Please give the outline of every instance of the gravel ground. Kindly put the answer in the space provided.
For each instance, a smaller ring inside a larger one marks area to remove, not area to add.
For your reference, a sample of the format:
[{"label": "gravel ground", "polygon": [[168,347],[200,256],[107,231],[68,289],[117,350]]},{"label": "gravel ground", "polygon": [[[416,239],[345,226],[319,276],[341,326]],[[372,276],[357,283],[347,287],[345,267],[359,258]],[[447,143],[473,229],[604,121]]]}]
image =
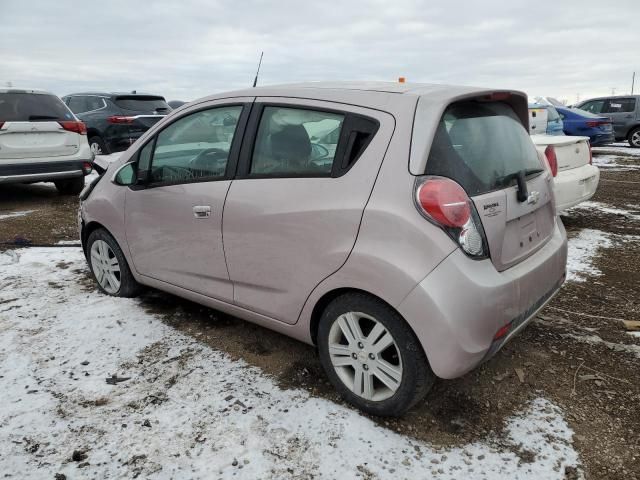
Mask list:
[{"label": "gravel ground", "polygon": [[[617,145],[614,149],[594,149],[594,162],[602,169],[599,191],[590,202],[562,215],[580,271],[529,327],[487,364],[460,379],[438,382],[426,401],[400,420],[371,420],[403,436],[439,448],[454,448],[490,438],[507,438],[509,421],[541,397],[560,407],[569,426],[575,432],[572,441],[581,462],[580,469],[566,468],[565,478],[631,479],[640,479],[640,384],[638,377],[640,338],[625,331],[619,319],[640,320],[640,152]],[[138,299],[138,305],[172,329],[202,345],[258,368],[286,390],[304,389],[314,398],[326,399],[335,404],[341,403],[326,381],[315,352],[312,348],[272,332],[164,293],[152,291]],[[75,221],[77,198],[58,196],[53,186],[40,185],[4,187],[0,191],[0,242],[25,241],[47,243],[76,240]],[[524,447],[515,448],[523,463],[536,456]],[[515,449],[507,441],[504,449]]]}]

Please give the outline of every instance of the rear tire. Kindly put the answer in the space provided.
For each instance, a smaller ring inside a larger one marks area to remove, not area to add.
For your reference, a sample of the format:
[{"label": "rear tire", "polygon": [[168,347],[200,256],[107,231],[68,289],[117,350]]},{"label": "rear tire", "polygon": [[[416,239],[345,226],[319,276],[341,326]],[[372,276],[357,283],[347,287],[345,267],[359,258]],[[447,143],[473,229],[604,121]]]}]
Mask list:
[{"label": "rear tire", "polygon": [[640,148],[640,127],[637,127],[632,130],[629,133],[627,138],[630,146],[633,148]]},{"label": "rear tire", "polygon": [[89,138],[89,143],[91,151],[96,155],[108,155],[110,152],[107,147],[106,144],[102,138],[98,136],[94,136]]},{"label": "rear tire", "polygon": [[84,188],[85,182],[84,176],[66,180],[62,180],[54,182],[55,185],[59,193],[65,195],[79,195],[83,188]]},{"label": "rear tire", "polygon": [[345,400],[369,414],[381,416],[400,416],[424,398],[433,385],[436,378],[430,367],[423,349],[415,335],[403,318],[392,308],[381,300],[367,294],[354,292],[343,295],[332,301],[325,310],[320,318],[317,341],[320,359],[330,381]]},{"label": "rear tire", "polygon": [[141,285],[134,279],[123,253],[115,239],[104,228],[98,228],[88,236],[86,250],[86,258],[93,276],[102,292],[111,296],[131,298],[137,296],[142,290]]}]

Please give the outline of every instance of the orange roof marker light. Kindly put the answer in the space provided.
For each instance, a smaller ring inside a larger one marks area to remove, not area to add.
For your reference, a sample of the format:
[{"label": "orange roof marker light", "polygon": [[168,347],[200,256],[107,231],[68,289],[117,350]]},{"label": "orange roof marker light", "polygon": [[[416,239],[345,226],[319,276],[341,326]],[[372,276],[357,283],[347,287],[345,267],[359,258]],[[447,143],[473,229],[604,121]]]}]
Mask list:
[{"label": "orange roof marker light", "polygon": [[406,82],[406,78],[404,77],[399,77],[398,80],[399,83],[404,83]]}]

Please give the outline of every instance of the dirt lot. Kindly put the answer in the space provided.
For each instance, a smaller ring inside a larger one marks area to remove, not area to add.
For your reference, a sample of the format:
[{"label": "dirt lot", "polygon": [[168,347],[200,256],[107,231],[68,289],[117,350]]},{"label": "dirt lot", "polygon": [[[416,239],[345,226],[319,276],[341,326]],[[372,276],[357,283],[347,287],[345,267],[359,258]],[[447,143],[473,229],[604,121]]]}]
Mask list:
[{"label": "dirt lot", "polygon": [[[575,432],[574,441],[588,479],[640,479],[640,382],[637,377],[640,354],[640,337],[626,333],[620,319],[640,320],[640,158],[627,156],[617,150],[611,153],[602,150],[594,159],[602,168],[600,187],[592,202],[562,217],[569,235],[575,244],[598,249],[591,260],[591,270],[580,279],[570,281],[533,324],[486,365],[458,380],[438,382],[426,401],[402,419],[378,421],[391,429],[436,445],[450,446],[465,444],[503,430],[506,421],[532,399],[542,396],[561,407],[568,422]],[[267,330],[160,292],[148,292],[140,300],[147,310],[161,315],[169,325],[216,349],[247,362],[274,376],[283,387],[305,387],[312,394],[340,402],[326,380],[314,349]],[[3,187],[0,191],[0,242],[30,242],[38,244],[76,240],[76,198],[59,196],[51,185]],[[525,464],[530,456],[525,447],[516,452]],[[576,478],[577,473],[569,468],[565,478]],[[30,212],[21,216],[1,217],[25,211]]]}]

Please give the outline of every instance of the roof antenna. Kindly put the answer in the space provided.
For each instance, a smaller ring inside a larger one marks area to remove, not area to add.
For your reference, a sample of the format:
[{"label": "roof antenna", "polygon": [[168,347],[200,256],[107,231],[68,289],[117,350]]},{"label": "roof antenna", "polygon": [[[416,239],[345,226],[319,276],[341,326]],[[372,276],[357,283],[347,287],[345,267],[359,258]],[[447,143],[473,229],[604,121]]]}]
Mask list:
[{"label": "roof antenna", "polygon": [[258,77],[264,52],[262,51],[261,53],[259,62],[255,78],[254,77],[253,87],[254,89],[257,85]]}]

